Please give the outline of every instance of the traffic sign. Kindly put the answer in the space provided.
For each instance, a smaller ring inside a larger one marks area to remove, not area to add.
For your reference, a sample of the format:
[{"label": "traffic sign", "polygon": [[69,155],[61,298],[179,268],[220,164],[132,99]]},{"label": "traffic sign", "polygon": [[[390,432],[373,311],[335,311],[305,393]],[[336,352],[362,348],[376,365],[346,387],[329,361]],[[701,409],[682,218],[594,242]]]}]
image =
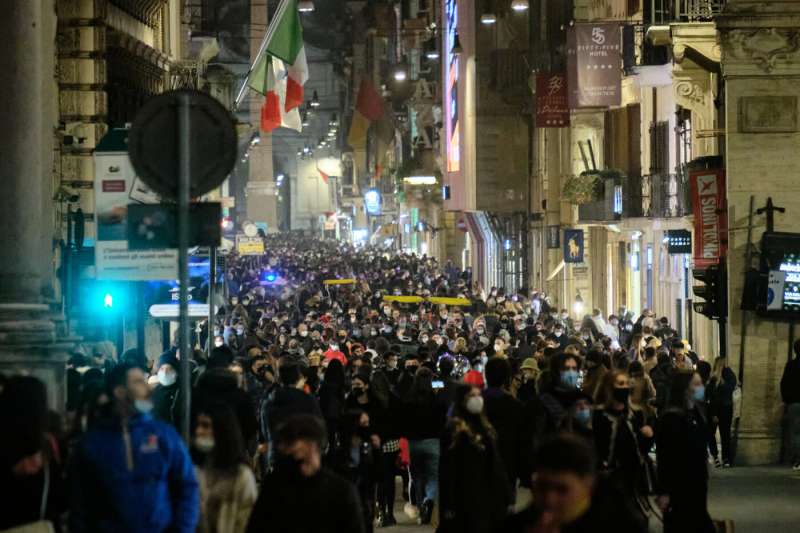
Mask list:
[{"label": "traffic sign", "polygon": [[[163,196],[174,199],[178,197],[179,158],[179,134],[188,134],[190,146],[190,196],[195,199],[221,185],[233,168],[237,155],[237,137],[233,119],[230,114],[216,99],[205,93],[194,90],[179,90],[161,94],[148,100],[136,115],[129,134],[129,156],[138,176],[150,187]],[[181,99],[189,97],[191,131],[180,133],[178,116]]]}]

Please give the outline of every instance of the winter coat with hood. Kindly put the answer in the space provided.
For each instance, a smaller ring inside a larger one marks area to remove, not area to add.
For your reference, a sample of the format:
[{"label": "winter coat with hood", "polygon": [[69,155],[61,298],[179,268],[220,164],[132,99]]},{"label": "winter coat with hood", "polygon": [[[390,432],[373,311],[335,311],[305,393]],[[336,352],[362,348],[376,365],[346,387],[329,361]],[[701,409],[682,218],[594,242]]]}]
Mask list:
[{"label": "winter coat with hood", "polygon": [[96,428],[89,431],[76,447],[70,471],[71,499],[70,532],[146,533],[168,531],[184,533],[194,533],[199,516],[199,492],[194,468],[187,449],[177,432],[169,425],[153,419],[147,414],[136,414],[125,421],[113,416],[99,421]]}]

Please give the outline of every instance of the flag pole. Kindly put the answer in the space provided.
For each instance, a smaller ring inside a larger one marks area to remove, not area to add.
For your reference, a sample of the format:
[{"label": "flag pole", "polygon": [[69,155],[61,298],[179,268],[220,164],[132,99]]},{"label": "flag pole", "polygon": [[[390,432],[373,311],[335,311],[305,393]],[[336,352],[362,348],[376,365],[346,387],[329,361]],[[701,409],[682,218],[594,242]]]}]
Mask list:
[{"label": "flag pole", "polygon": [[272,19],[271,19],[264,37],[261,43],[257,54],[253,63],[250,67],[241,86],[234,103],[234,111],[237,110],[247,90],[250,75],[255,67],[258,63],[268,43],[275,31],[277,24],[287,7],[290,0],[282,0]]}]

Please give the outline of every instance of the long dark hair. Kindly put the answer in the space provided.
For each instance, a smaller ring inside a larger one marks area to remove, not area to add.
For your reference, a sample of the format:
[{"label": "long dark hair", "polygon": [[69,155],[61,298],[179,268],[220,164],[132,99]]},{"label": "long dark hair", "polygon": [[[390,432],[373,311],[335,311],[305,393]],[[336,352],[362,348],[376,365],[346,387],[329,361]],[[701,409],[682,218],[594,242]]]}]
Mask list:
[{"label": "long dark hair", "polygon": [[465,404],[468,396],[474,386],[469,384],[459,384],[456,389],[450,422],[452,427],[453,437],[451,446],[455,446],[457,442],[459,433],[463,435],[478,448],[484,449],[486,445],[486,439],[493,441],[497,438],[496,431],[489,421],[486,415],[485,410],[478,415],[475,415],[467,411]]},{"label": "long dark hair", "polygon": [[416,372],[409,394],[409,399],[412,403],[423,404],[427,404],[434,395],[432,384],[433,378],[433,371],[426,367],[421,367]]},{"label": "long dark hair", "polygon": [[668,409],[672,409],[687,410],[688,404],[688,391],[695,372],[693,371],[676,371],[673,376],[666,404]]},{"label": "long dark hair", "polygon": [[214,447],[206,461],[206,466],[218,471],[228,471],[235,473],[238,465],[247,463],[247,457],[241,429],[236,416],[230,406],[222,403],[214,403],[204,407],[198,412],[198,416],[205,415],[211,419],[214,436]]},{"label": "long dark hair", "polygon": [[345,382],[345,375],[344,368],[341,362],[336,359],[332,359],[328,364],[324,376],[324,382],[331,386],[339,386],[343,387]]}]

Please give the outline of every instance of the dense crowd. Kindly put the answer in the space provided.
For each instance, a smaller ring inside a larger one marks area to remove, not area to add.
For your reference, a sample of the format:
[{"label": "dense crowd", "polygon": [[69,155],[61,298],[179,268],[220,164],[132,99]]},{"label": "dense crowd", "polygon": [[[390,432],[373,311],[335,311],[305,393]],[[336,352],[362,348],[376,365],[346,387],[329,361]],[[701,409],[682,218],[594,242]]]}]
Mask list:
[{"label": "dense crowd", "polygon": [[[646,531],[648,521],[664,519],[665,531],[714,532],[706,507],[709,457],[718,467],[732,466],[731,429],[737,378],[722,358],[707,363],[661,318],[648,309],[637,316],[623,309],[606,317],[599,309],[579,318],[556,306],[544,292],[482,287],[453,263],[289,235],[271,235],[263,257],[228,257],[223,301],[216,323],[200,322],[192,333],[191,439],[186,446],[175,430],[184,415],[179,383],[181,353],[174,347],[152,360],[133,348],[114,361],[76,353],[69,362],[66,424],[48,412],[45,386],[33,377],[4,377],[0,405],[3,426],[0,530],[47,519],[60,531],[66,515],[69,532],[361,532],[395,524],[396,487],[402,485],[403,513],[442,532],[519,532]],[[514,503],[531,490],[533,503],[515,514]]]}]

